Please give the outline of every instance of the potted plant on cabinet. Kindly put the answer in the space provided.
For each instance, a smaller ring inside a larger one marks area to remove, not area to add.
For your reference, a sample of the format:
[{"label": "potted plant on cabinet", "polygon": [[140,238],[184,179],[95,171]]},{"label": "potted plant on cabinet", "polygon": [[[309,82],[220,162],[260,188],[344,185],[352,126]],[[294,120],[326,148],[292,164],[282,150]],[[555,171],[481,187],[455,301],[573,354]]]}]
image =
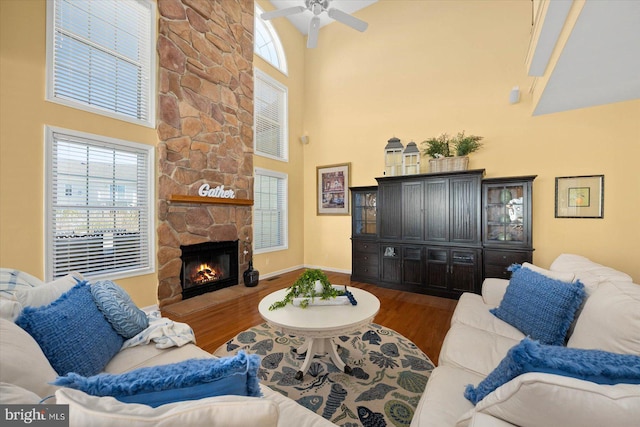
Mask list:
[{"label": "potted plant on cabinet", "polygon": [[482,147],[481,141],[484,137],[473,135],[466,135],[463,131],[458,133],[455,137],[450,137],[446,132],[435,138],[431,138],[422,142],[423,147],[423,155],[430,156],[429,165],[430,172],[441,172],[462,170],[466,170],[468,166],[468,155],[478,150]]}]

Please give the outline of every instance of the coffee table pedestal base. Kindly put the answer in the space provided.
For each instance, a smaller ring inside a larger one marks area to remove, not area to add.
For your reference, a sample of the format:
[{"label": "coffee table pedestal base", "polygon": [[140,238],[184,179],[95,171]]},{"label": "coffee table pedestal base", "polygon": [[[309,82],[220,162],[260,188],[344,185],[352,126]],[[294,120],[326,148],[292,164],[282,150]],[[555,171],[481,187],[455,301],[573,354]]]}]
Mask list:
[{"label": "coffee table pedestal base", "polygon": [[313,359],[317,355],[323,355],[328,354],[330,358],[337,368],[348,374],[351,374],[351,368],[342,361],[338,354],[336,346],[331,338],[306,338],[305,343],[295,351],[298,354],[302,354],[306,352],[304,362],[295,376],[296,380],[301,380],[309,368]]}]

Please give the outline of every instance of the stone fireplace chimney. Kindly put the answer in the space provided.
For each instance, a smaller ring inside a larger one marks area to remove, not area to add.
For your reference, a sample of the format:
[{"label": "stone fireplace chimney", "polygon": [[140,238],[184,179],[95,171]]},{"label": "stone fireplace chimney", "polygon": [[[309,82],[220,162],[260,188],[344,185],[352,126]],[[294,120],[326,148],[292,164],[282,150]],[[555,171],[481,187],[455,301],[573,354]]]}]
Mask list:
[{"label": "stone fireplace chimney", "polygon": [[234,191],[237,199],[251,199],[253,194],[253,53],[254,3],[250,0],[158,0],[159,32],[157,47],[159,58],[158,137],[159,180],[158,189],[158,298],[160,307],[182,300],[180,246],[206,242],[240,240],[239,271],[246,269],[249,259],[243,252],[245,242],[252,237],[251,206],[243,206],[169,202],[172,195],[198,195],[198,187],[207,183],[213,188],[221,185]]}]

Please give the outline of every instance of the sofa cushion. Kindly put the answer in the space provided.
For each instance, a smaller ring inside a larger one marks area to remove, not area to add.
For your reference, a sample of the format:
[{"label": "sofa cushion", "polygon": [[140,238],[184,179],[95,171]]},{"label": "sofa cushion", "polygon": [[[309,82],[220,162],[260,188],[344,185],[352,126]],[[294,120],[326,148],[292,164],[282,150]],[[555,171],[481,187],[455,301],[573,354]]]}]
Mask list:
[{"label": "sofa cushion", "polygon": [[640,285],[627,282],[603,283],[587,300],[581,313],[576,322],[574,330],[567,343],[569,347],[588,349],[599,349],[617,353],[630,354],[640,354]]},{"label": "sofa cushion", "polygon": [[22,311],[23,307],[17,300],[12,300],[5,298],[0,298],[0,318],[13,322],[15,321]]},{"label": "sofa cushion", "polygon": [[4,319],[0,319],[0,382],[14,384],[34,393],[42,398],[52,395],[57,388],[47,383],[56,379],[57,374],[43,353],[37,342],[25,331],[14,323]]},{"label": "sofa cushion", "polygon": [[479,295],[471,293],[463,293],[459,299],[453,314],[451,324],[459,323],[464,324],[489,332],[517,340],[520,340],[524,337],[521,331],[507,323],[499,319],[489,311],[490,307],[485,304],[483,298]]},{"label": "sofa cushion", "polygon": [[587,294],[592,294],[600,284],[611,281],[617,281],[632,282],[632,278],[627,274],[606,266],[596,263],[585,257],[573,254],[560,254],[553,262],[550,267],[551,271],[562,272],[571,272],[575,274],[576,278],[584,284]]},{"label": "sofa cushion", "polygon": [[552,279],[558,280],[564,282],[573,282],[575,279],[575,274],[570,271],[565,272],[561,271],[554,271],[545,269],[527,262],[522,263],[522,267],[528,269]]},{"label": "sofa cushion", "polygon": [[503,299],[498,307],[491,310],[498,318],[510,324],[532,338],[540,341],[545,344],[562,345],[576,313],[585,298],[584,286],[579,282],[569,283],[556,280],[518,265],[514,265],[509,268],[513,273]]},{"label": "sofa cushion", "polygon": [[534,427],[560,426],[567,427],[604,426],[629,427],[636,426],[640,417],[640,386],[627,384],[603,385],[568,377],[544,373],[526,373],[515,378],[488,395],[476,405],[475,409],[461,418],[455,426],[460,427],[466,426],[471,415],[486,414],[519,426]]},{"label": "sofa cushion", "polygon": [[538,372],[556,374],[576,378],[601,384],[640,384],[640,356],[634,355],[624,355],[596,350],[575,349],[559,346],[550,346],[525,338],[517,345],[510,349],[503,361],[477,386],[468,385],[465,391],[465,397],[475,404],[497,388],[524,373],[531,372]]},{"label": "sofa cushion", "polygon": [[187,344],[180,347],[159,348],[153,344],[145,344],[123,349],[113,357],[105,367],[103,371],[105,373],[117,374],[139,368],[162,365],[178,362],[189,359],[196,358],[215,357],[193,344]]},{"label": "sofa cushion", "polygon": [[257,375],[261,358],[257,355],[248,355],[241,351],[235,357],[221,358],[191,359],[173,364],[142,368],[120,374],[101,374],[90,377],[85,377],[72,373],[57,379],[53,384],[78,389],[94,396],[111,396],[123,402],[144,404],[154,407],[178,401],[193,400],[220,395],[261,396]]},{"label": "sofa cushion", "polygon": [[126,339],[131,338],[138,334],[148,327],[149,323],[146,314],[135,305],[126,291],[113,282],[108,280],[94,282],[90,288],[95,302],[97,306],[115,330]]},{"label": "sofa cushion", "polygon": [[44,282],[33,276],[20,270],[8,268],[0,268],[0,297],[12,296],[17,289],[25,288],[29,288],[42,285]]},{"label": "sofa cushion", "polygon": [[16,299],[25,307],[31,306],[36,307],[42,306],[50,304],[83,280],[82,274],[74,272],[48,283],[33,287],[23,287],[16,290],[15,293]]},{"label": "sofa cushion", "polygon": [[30,334],[37,341],[45,355],[55,370],[61,375],[73,372],[83,375],[94,375],[101,371],[108,362],[120,349],[124,341],[122,337],[116,332],[95,305],[89,286],[86,282],[81,282],[48,306],[36,308],[32,307],[25,307],[21,315],[16,319],[16,323]]},{"label": "sofa cushion", "polygon": [[4,405],[13,404],[38,404],[42,399],[37,395],[31,391],[14,384],[0,382],[0,404]]},{"label": "sofa cushion", "polygon": [[275,427],[278,422],[279,412],[278,405],[267,399],[236,396],[220,396],[197,400],[169,404],[154,408],[145,405],[123,403],[111,397],[98,397],[89,395],[79,390],[69,389],[61,389],[56,392],[57,403],[69,405],[69,426],[116,427],[163,427],[186,426],[236,427],[257,426]]}]

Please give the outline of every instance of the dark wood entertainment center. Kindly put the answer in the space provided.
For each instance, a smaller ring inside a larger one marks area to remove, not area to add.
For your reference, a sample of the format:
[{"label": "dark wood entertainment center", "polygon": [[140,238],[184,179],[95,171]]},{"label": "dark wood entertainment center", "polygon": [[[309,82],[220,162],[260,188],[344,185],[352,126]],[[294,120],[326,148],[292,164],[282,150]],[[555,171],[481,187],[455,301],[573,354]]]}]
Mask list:
[{"label": "dark wood entertainment center", "polygon": [[531,262],[533,249],[531,218],[532,184],[535,176],[484,179],[484,169],[376,178],[378,186],[351,187],[352,207],[352,280],[370,283],[395,289],[457,299],[462,292],[479,292],[484,277],[509,278],[507,267],[514,263]]}]

